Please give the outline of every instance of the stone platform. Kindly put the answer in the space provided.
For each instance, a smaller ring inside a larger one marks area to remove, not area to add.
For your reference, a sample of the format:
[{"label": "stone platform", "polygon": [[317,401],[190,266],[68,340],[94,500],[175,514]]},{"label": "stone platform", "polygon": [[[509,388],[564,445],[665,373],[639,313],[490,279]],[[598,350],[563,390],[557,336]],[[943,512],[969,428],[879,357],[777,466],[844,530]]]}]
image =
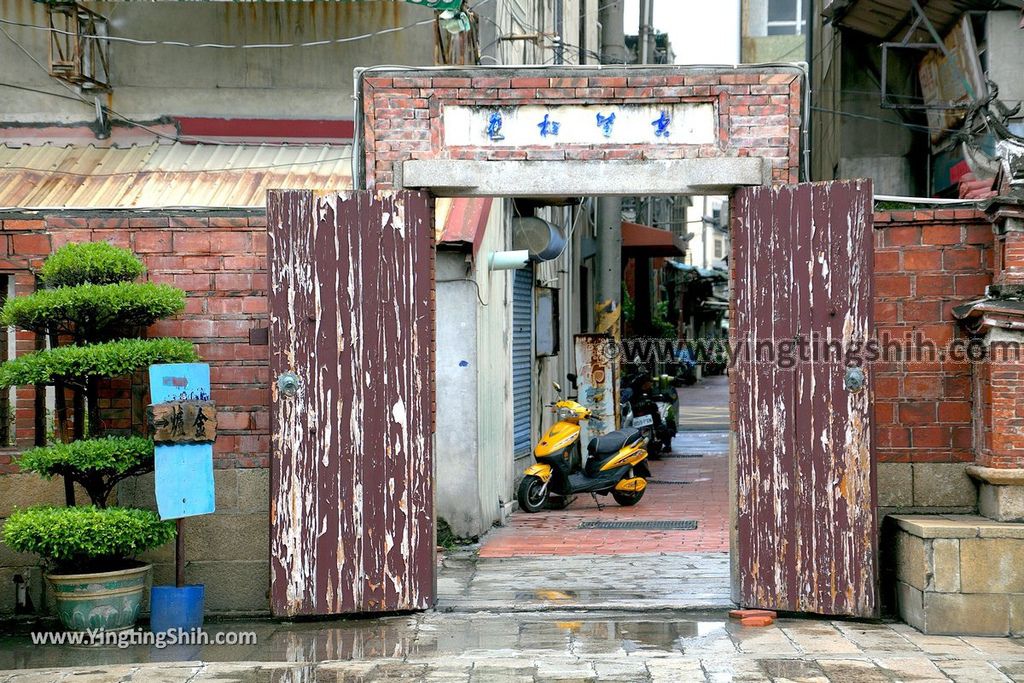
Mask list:
[{"label": "stone platform", "polygon": [[897,596],[900,616],[907,623],[927,634],[951,634],[991,636],[1024,635],[1024,524],[996,522],[988,518],[974,515],[952,515],[938,516],[898,515],[890,517],[897,524]]}]

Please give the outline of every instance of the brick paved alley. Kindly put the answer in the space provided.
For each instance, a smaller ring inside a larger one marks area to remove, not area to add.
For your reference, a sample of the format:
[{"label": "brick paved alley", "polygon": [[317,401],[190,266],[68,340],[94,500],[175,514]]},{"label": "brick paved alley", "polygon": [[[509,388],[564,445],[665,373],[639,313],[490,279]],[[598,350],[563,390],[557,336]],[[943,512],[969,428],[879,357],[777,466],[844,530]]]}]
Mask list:
[{"label": "brick paved alley", "polygon": [[[653,477],[641,503],[634,508],[621,508],[609,498],[598,498],[601,510],[591,496],[581,495],[564,511],[549,510],[534,514],[516,513],[508,526],[494,530],[485,537],[479,551],[481,558],[496,558],[532,555],[603,555],[696,552],[728,552],[728,431],[728,398],[727,377],[715,375],[697,385],[680,389],[680,432],[673,443],[673,452],[667,457],[650,463]],[[693,531],[630,530],[602,530],[580,529],[581,523],[594,520],[615,521],[695,521],[698,527]]]}]

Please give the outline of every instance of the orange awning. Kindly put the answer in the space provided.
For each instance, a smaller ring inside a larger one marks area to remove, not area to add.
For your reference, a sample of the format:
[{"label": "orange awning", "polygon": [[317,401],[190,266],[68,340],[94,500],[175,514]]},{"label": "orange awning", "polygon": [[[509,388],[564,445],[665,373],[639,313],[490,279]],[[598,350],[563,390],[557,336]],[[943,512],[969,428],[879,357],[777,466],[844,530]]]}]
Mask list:
[{"label": "orange awning", "polygon": [[686,251],[685,243],[669,231],[635,223],[622,221],[622,252],[625,257],[660,257],[683,256]]}]

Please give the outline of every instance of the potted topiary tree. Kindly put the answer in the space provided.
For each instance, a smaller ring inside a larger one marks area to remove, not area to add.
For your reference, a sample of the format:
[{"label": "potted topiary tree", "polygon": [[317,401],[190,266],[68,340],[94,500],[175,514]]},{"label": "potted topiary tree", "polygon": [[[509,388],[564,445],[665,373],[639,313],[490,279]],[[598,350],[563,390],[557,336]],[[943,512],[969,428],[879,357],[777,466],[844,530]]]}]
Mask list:
[{"label": "potted topiary tree", "polygon": [[[144,437],[103,435],[99,395],[102,381],[131,375],[155,363],[193,362],[198,358],[191,343],[179,339],[136,339],[155,321],[183,311],[184,292],[168,285],[134,282],[144,271],[143,263],[128,250],[105,243],[68,244],[46,259],[39,275],[43,287],[33,294],[8,300],[0,313],[0,324],[37,332],[50,342],[48,349],[15,358],[0,365],[0,388],[22,385],[56,386],[56,443],[28,450],[17,459],[20,468],[47,478],[63,476],[68,493],[68,507],[42,506],[12,512],[3,529],[2,540],[16,551],[38,553],[45,562],[60,619],[69,630],[130,628],[136,621],[150,566],[133,560],[139,554],[174,538],[174,522],[162,521],[153,511],[107,506],[117,482],[153,469],[153,443]],[[81,485],[91,501],[89,506],[74,506],[72,482]],[[65,394],[70,390],[73,410],[67,411]]]}]

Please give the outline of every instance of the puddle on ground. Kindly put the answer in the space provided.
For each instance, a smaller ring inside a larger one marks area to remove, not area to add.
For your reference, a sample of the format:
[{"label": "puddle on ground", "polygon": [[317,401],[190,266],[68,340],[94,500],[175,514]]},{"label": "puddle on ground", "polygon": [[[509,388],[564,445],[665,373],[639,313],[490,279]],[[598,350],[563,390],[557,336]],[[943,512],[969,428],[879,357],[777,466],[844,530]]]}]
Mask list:
[{"label": "puddle on ground", "polygon": [[[301,622],[229,621],[206,624],[206,632],[212,644],[218,633],[255,633],[256,644],[152,647],[144,645],[98,647],[34,646],[27,626],[16,632],[0,632],[0,670],[33,668],[110,666],[155,662],[267,662],[302,664],[324,661],[459,655],[476,651],[505,652],[541,651],[592,654],[643,651],[680,651],[704,638],[725,637],[723,615],[698,616],[667,613],[641,619],[624,615],[581,612],[577,613],[457,614],[430,613],[414,616]],[[290,680],[298,671],[260,671],[260,680]]]},{"label": "puddle on ground", "polygon": [[626,592],[613,589],[603,590],[541,590],[523,591],[514,593],[514,602],[519,603],[538,601],[548,603],[562,603],[569,604],[583,602],[588,604],[612,600],[638,600],[649,599],[648,595],[638,592]]}]

